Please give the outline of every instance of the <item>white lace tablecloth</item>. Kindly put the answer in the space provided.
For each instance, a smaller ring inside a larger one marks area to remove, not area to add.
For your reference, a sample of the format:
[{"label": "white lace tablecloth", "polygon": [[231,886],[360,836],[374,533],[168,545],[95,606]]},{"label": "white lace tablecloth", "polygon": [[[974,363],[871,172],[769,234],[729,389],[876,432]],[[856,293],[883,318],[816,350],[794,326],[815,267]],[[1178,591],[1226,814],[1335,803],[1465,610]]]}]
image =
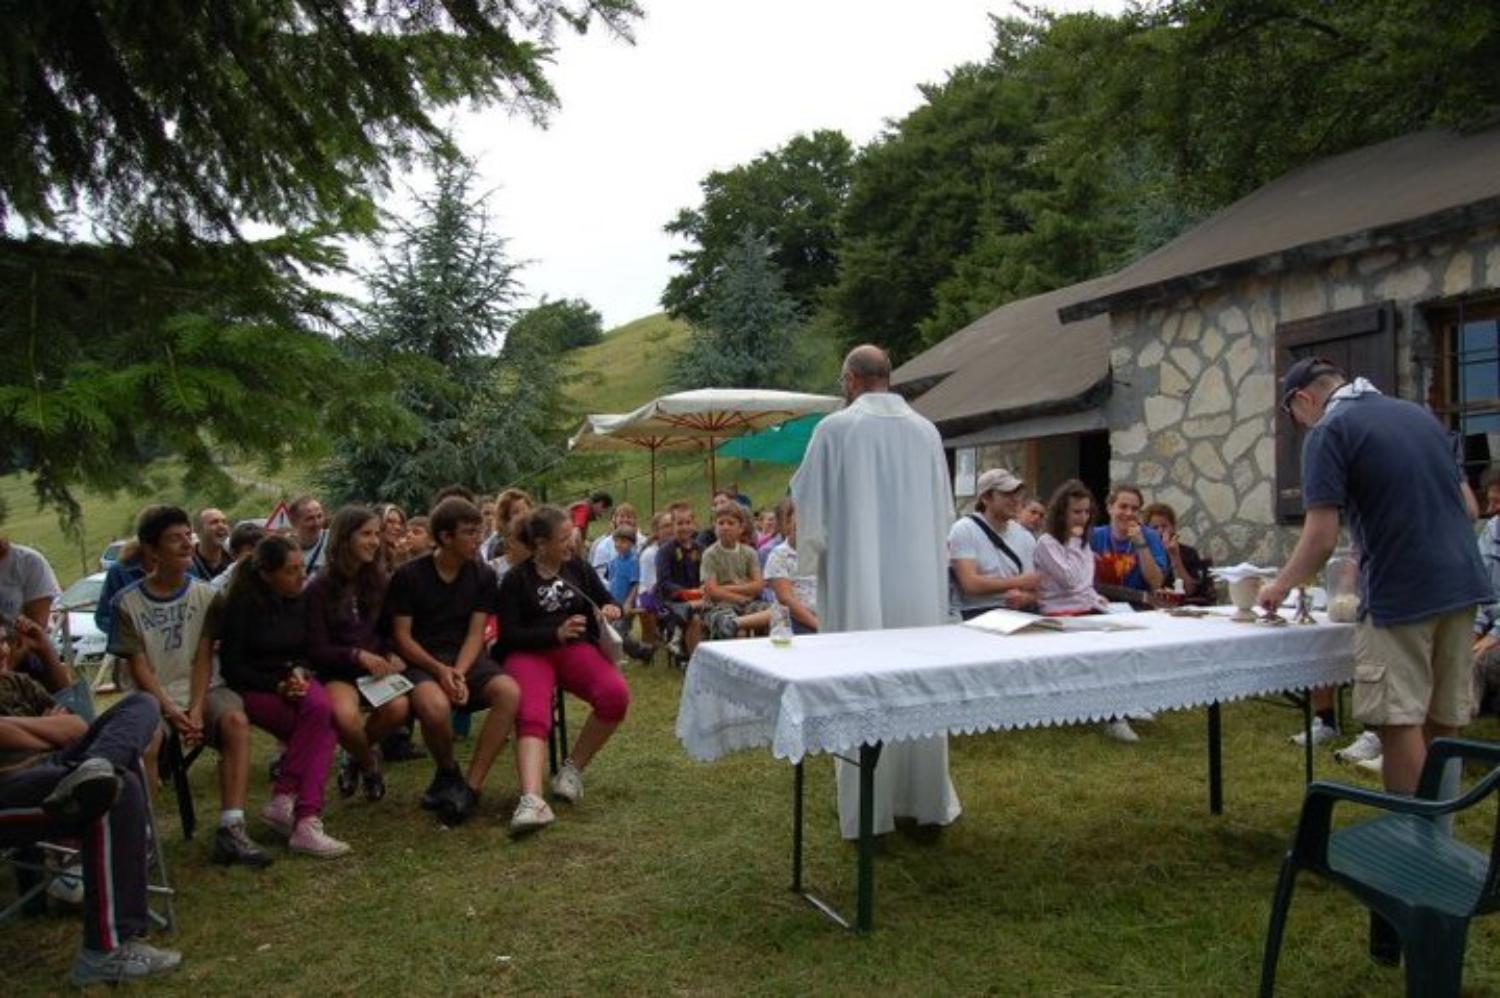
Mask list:
[{"label": "white lace tablecloth", "polygon": [[706,762],[738,749],[769,746],[775,757],[795,761],[809,754],[853,751],[861,744],[929,736],[1098,721],[1130,711],[1166,710],[1349,681],[1353,670],[1353,625],[1334,624],[1274,627],[1233,623],[1223,616],[1193,619],[1146,612],[1128,618],[1144,630],[1073,633],[1042,632],[1002,636],[957,626],[797,636],[789,647],[774,647],[766,638],[700,643],[687,670],[675,731],[689,755]]}]

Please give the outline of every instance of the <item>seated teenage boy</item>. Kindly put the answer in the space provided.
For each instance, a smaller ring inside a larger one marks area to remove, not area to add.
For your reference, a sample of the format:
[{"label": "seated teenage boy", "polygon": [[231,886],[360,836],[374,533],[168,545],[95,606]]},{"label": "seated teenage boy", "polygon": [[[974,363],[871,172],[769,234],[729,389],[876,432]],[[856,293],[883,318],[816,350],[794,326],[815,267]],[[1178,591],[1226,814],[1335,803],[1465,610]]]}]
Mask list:
[{"label": "seated teenage boy", "polygon": [[750,528],[750,515],[744,507],[735,502],[722,506],[715,513],[714,527],[717,540],[703,553],[700,570],[706,604],[703,614],[704,626],[710,637],[721,639],[743,637],[769,628],[770,608],[761,598],[764,585],[756,550],[742,540]]},{"label": "seated teenage boy", "polygon": [[703,551],[698,542],[695,518],[691,508],[686,502],[675,502],[668,507],[673,516],[674,538],[659,546],[656,559],[658,615],[662,633],[672,635],[681,627],[683,655],[691,656],[702,636],[702,623],[698,616],[703,604],[700,588],[700,563]]},{"label": "seated teenage boy", "polygon": [[211,612],[217,592],[212,586],[188,575],[193,545],[189,516],[180,507],[160,506],[143,515],[138,527],[138,540],[150,572],[115,596],[108,651],[126,661],[136,687],[157,699],[164,720],[178,733],[185,748],[203,743],[218,750],[221,810],[212,850],[214,863],[265,867],[272,858],[249,837],[245,821],[250,762],[250,726],[240,697],[225,686],[214,665],[215,612]]},{"label": "seated teenage boy", "polygon": [[143,939],[149,927],[147,892],[148,850],[146,792],[140,776],[139,758],[157,731],[161,716],[155,701],[143,693],[130,694],[90,725],[59,707],[38,681],[11,670],[14,652],[46,633],[24,616],[15,621],[15,631],[0,623],[0,817],[0,846],[22,846],[59,837],[80,837],[84,887],[83,940],[72,969],[73,984],[116,983],[171,971],[182,961],[179,953],[150,946]]},{"label": "seated teenage boy", "polygon": [[[487,617],[497,612],[497,584],[493,570],[476,558],[483,531],[481,510],[463,498],[451,497],[440,501],[429,517],[436,550],[402,565],[392,577],[386,603],[397,653],[408,665],[405,675],[415,684],[410,700],[437,770],[421,802],[447,824],[459,824],[474,812],[484,780],[512,730],[520,689],[485,652],[483,637]],[[454,708],[469,711],[489,709],[465,779],[456,765],[451,715]]]}]

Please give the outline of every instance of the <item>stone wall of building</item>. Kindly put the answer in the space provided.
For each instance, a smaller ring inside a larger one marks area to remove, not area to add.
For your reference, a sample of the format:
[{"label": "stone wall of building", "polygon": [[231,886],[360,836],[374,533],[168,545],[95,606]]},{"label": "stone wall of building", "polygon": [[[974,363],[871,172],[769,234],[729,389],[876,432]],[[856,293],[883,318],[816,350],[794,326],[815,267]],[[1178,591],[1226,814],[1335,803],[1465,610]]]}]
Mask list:
[{"label": "stone wall of building", "polygon": [[1297,530],[1276,524],[1274,513],[1275,462],[1274,419],[1278,388],[1275,383],[1274,338],[1277,324],[1377,302],[1393,301],[1397,319],[1398,391],[1403,397],[1425,399],[1432,362],[1432,348],[1422,309],[1500,286],[1500,228],[1487,228],[1450,239],[1353,254],[1314,267],[1234,282],[1189,299],[1112,315],[1112,393],[1106,408],[1110,428],[1112,482],[1138,482],[1149,500],[1173,504],[1185,535],[1221,565],[1246,560],[1279,565],[1289,553]]}]

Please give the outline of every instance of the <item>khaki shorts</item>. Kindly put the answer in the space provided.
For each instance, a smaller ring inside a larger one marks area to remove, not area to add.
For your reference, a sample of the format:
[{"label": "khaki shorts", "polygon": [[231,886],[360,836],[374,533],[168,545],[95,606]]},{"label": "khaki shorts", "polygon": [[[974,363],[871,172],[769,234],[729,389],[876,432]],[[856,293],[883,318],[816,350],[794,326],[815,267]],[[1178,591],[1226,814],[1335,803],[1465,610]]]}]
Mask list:
[{"label": "khaki shorts", "polygon": [[1419,725],[1429,720],[1436,724],[1457,727],[1467,724],[1471,716],[1472,684],[1472,655],[1474,608],[1464,608],[1413,623],[1387,627],[1375,626],[1368,617],[1357,625],[1355,637],[1355,680],[1353,702],[1355,717],[1365,724],[1377,726]]},{"label": "khaki shorts", "polygon": [[[204,743],[217,751],[222,747],[219,732],[221,722],[224,717],[236,711],[244,711],[243,701],[239,694],[226,686],[220,685],[209,690],[204,702]],[[170,722],[163,718],[162,723],[164,731],[170,729]]]}]

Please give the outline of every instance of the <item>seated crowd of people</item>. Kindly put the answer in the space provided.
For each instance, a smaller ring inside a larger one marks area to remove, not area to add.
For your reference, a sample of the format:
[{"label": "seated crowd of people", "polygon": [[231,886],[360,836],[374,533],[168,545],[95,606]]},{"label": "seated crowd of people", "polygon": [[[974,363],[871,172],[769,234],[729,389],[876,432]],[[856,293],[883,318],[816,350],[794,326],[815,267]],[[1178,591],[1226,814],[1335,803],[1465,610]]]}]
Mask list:
[{"label": "seated crowd of people", "polygon": [[[252,727],[268,732],[281,744],[260,821],[294,853],[331,860],[352,850],[324,828],[325,790],[332,775],[340,796],[378,802],[386,796],[382,749],[411,724],[418,728],[435,768],[420,805],[452,827],[474,815],[494,761],[514,735],[518,797],[508,828],[518,836],[544,828],[557,818],[545,796],[572,804],[582,800],[585,770],[627,715],[631,693],[606,640],[637,594],[633,583],[618,598],[581,556],[584,536],[569,513],[510,489],[482,507],[466,489],[451,487],[438,496],[428,516],[409,518],[394,504],[343,507],[327,521],[321,503],[306,495],[290,505],[291,529],[273,533],[250,521],[231,529],[222,512],[153,505],[140,512],[133,541],[108,571],[95,617],[131,691],[89,725],[65,706],[79,690],[46,628],[60,587],[41,553],[0,538],[0,812],[0,848],[60,837],[83,840],[84,939],[73,969],[77,984],[124,980],[172,970],[181,955],[146,944],[146,798],[160,783],[156,766],[167,744],[210,749],[217,762],[219,813],[210,854],[216,864],[266,867],[274,857],[248,830]],[[545,779],[555,691],[559,686],[590,704],[591,713],[549,784]],[[471,714],[485,712],[466,769],[460,769],[454,743]],[[620,541],[614,563],[630,553]]]},{"label": "seated crowd of people", "polygon": [[[435,769],[420,804],[450,827],[474,816],[495,761],[514,738],[517,799],[508,827],[518,837],[557,820],[547,798],[575,804],[583,799],[583,774],[626,716],[631,699],[617,649],[648,662],[657,648],[630,633],[639,618],[684,661],[700,642],[765,634],[777,619],[800,635],[819,631],[817,579],[798,572],[796,508],[790,496],[755,514],[734,487],[715,492],[709,522],[701,527],[690,503],[675,500],[642,527],[636,509],[599,491],[564,511],[511,488],[484,503],[456,485],[440,493],[428,515],[409,517],[397,505],[345,506],[328,519],[319,500],[305,495],[289,506],[291,529],[273,533],[250,521],[232,528],[221,510],[152,506],[142,511],[131,543],[108,571],[95,618],[134,689],[90,725],[68,709],[78,688],[46,629],[60,587],[41,553],[0,537],[0,814],[0,847],[61,835],[81,839],[85,926],[73,974],[78,983],[122,980],[171,970],[181,956],[146,944],[146,810],[164,743],[208,747],[217,761],[219,813],[210,855],[216,864],[265,867],[274,857],[248,830],[252,727],[269,733],[281,744],[260,821],[294,853],[333,859],[352,850],[322,824],[330,775],[340,796],[379,803],[386,795],[383,762],[411,755],[409,733],[417,728]],[[1107,612],[1113,603],[1216,602],[1208,562],[1179,536],[1175,511],[1127,483],[1113,486],[1102,508],[1084,482],[1070,478],[1041,501],[1008,469],[981,473],[972,510],[956,518],[949,532],[950,606],[964,620],[1000,607],[1061,616]],[[1500,613],[1499,602],[1482,610],[1475,626],[1476,701],[1500,706]],[[545,771],[557,689],[587,701],[592,712],[549,783]],[[1497,486],[1479,546],[1500,594],[1500,490]],[[463,770],[454,747],[478,712],[486,712]],[[1134,716],[1110,719],[1104,730],[1118,741],[1135,741]],[[1323,700],[1317,724],[1332,726]],[[590,525],[609,522],[590,543]]]}]

